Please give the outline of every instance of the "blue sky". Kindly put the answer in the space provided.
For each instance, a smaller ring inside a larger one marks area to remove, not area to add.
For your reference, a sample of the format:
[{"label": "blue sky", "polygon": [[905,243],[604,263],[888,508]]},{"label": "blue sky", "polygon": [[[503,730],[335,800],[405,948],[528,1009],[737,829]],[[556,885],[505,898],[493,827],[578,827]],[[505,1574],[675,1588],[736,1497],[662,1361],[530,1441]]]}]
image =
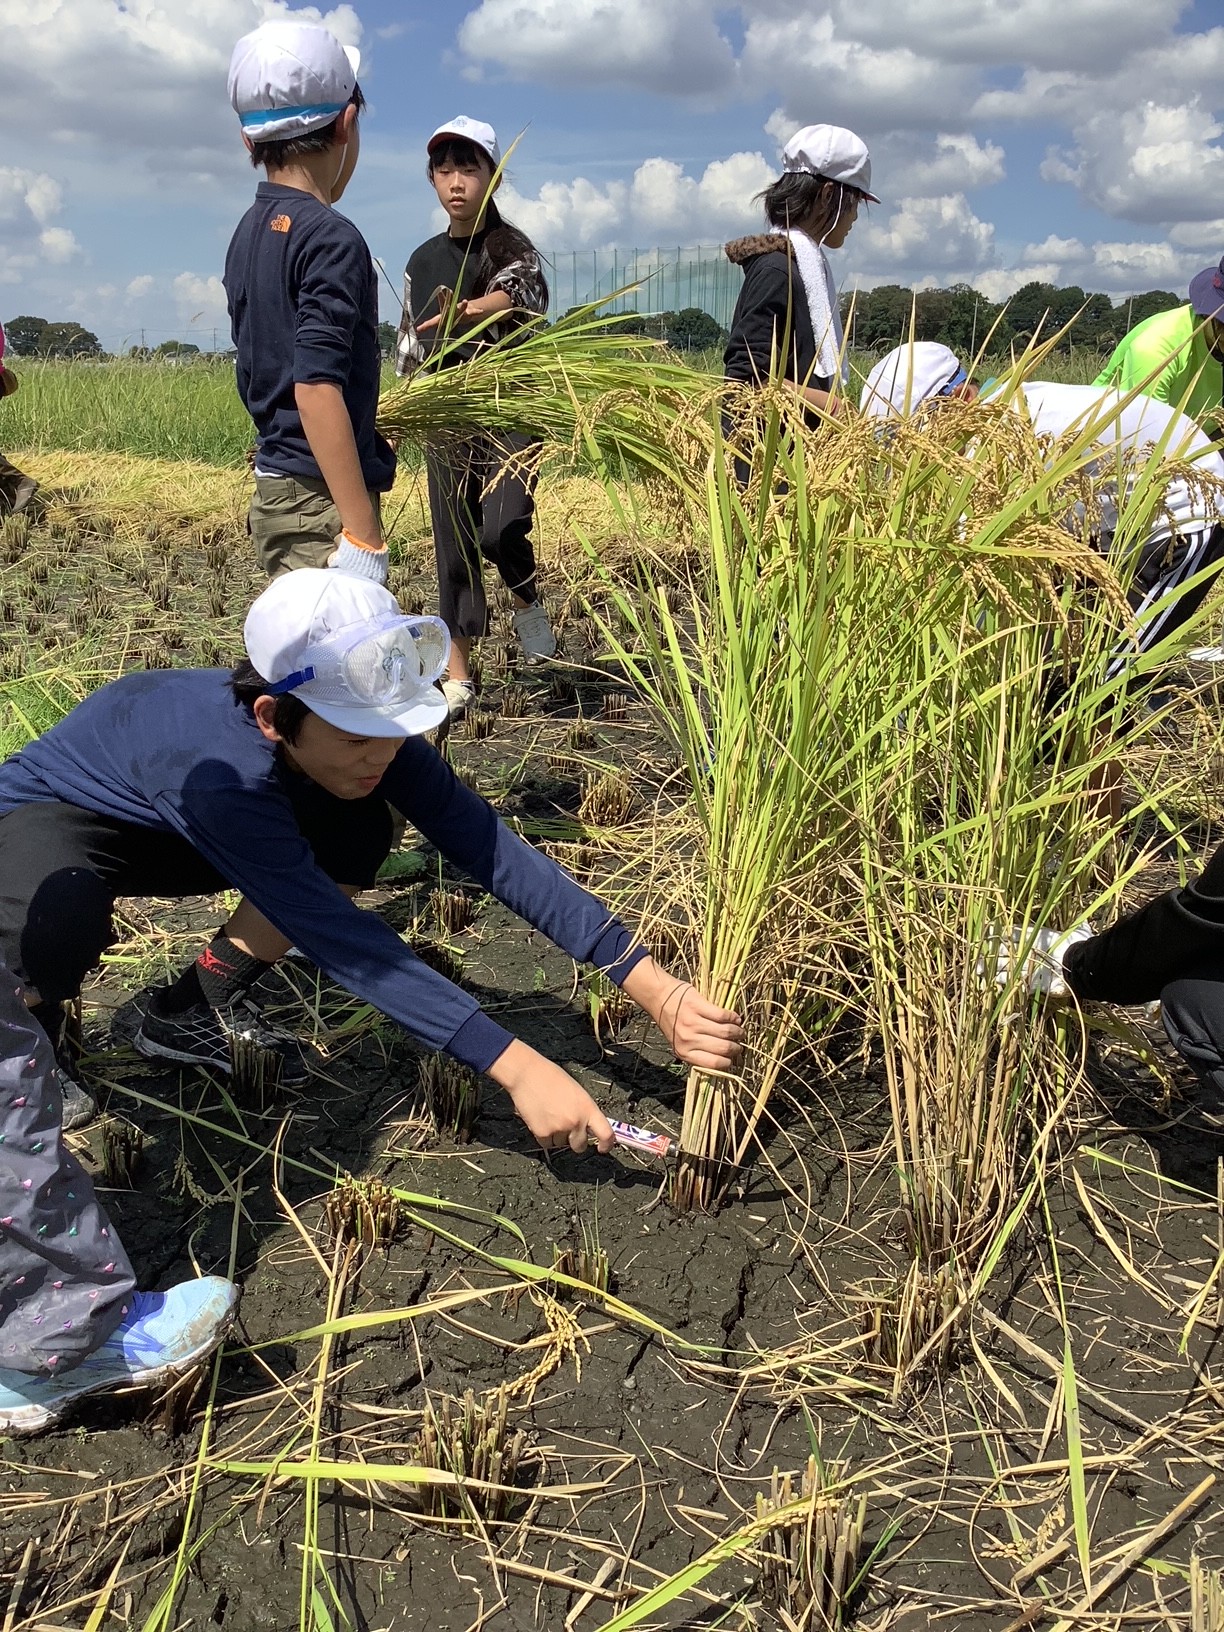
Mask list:
[{"label": "blue sky", "polygon": [[[344,204],[392,275],[438,221],[422,168],[425,136],[458,110],[490,119],[506,142],[522,129],[502,202],[544,249],[714,244],[756,225],[752,194],[775,173],[780,142],[799,124],[820,120],[851,125],[870,143],[881,204],[860,221],[835,266],[846,283],[967,281],[998,298],[1034,276],[1120,294],[1157,286],[1181,289],[1195,270],[1224,253],[1224,3],[1211,0],[872,0],[467,0],[453,8],[358,0],[313,12],[363,51],[363,83],[370,98],[361,165]],[[26,313],[85,322],[109,347],[171,335],[226,342],[220,275],[226,242],[255,182],[224,95],[230,45],[264,16],[311,9],[272,0],[0,0],[8,79],[0,99],[0,317]],[[396,315],[389,287],[383,315]]]}]

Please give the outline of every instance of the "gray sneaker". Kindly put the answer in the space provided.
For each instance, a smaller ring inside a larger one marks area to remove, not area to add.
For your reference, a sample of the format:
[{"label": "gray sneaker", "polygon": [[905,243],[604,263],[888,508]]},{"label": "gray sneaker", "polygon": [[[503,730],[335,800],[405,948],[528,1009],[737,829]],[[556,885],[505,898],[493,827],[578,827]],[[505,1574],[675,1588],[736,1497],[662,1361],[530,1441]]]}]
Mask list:
[{"label": "gray sneaker", "polygon": [[293,1034],[268,1022],[254,1003],[243,998],[221,1009],[200,1002],[174,1014],[159,1013],[156,994],[149,1004],[133,1040],[136,1051],[146,1057],[214,1068],[228,1077],[234,1069],[235,1041],[277,1059],[277,1080],[284,1087],[299,1087],[311,1076],[311,1056]]},{"label": "gray sneaker", "polygon": [[56,1064],[53,1075],[60,1088],[62,1099],[61,1127],[64,1132],[75,1131],[91,1123],[98,1115],[98,1106],[92,1095],[79,1084],[62,1065]]},{"label": "gray sneaker", "polygon": [[555,657],[557,650],[557,642],[546,613],[542,605],[538,602],[531,606],[516,610],[513,614],[513,621],[520,644],[528,661],[533,663],[542,662]]},{"label": "gray sneaker", "polygon": [[12,514],[17,515],[25,513],[39,489],[39,484],[35,479],[23,473],[15,486]]}]

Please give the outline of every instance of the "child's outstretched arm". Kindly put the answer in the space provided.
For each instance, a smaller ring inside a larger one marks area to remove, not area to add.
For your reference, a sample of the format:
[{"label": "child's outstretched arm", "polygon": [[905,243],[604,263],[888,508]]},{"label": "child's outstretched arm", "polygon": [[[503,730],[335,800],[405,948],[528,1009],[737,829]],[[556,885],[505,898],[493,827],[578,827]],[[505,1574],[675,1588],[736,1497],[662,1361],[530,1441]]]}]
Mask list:
[{"label": "child's outstretched arm", "polygon": [[680,1061],[705,1071],[735,1072],[742,1062],[744,1026],[740,1015],[708,1000],[692,983],[674,975],[649,956],[635,964],[623,981],[623,990],[654,1021]]},{"label": "child's outstretched arm", "polygon": [[340,387],[330,382],[310,382],[295,385],[295,399],[308,443],[341,519],[342,526],[354,541],[372,550],[381,550],[383,543],[381,525],[365,483],[353,433],[352,422]]}]

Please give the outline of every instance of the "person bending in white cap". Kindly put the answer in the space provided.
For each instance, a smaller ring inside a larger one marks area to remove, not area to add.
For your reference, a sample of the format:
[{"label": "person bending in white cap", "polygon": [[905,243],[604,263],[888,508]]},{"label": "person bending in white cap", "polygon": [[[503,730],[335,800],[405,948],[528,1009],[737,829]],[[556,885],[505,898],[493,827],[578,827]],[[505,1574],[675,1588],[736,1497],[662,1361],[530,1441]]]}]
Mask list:
[{"label": "person bending in white cap", "polygon": [[655,1021],[681,1060],[706,1070],[733,1070],[741,1057],[741,1021],[659,966],[622,923],[551,860],[511,833],[486,802],[466,787],[423,736],[447,715],[437,684],[450,643],[440,619],[405,617],[386,588],[336,570],[302,569],[277,578],[252,606],[244,624],[248,660],[237,668],[131,673],[95,691],[48,732],[0,766],[0,957],[37,1003],[57,1006],[79,994],[83,978],[113,940],[112,910],[116,897],[241,891],[244,898],[223,929],[171,985],[153,993],[135,1041],[145,1055],[229,1071],[235,1037],[280,1053],[286,1079],[305,1074],[302,1053],[286,1034],[271,1030],[247,997],[254,983],[294,944],[334,981],[405,1027],[429,1048],[444,1051],[501,1085],[542,1147],[609,1150],[614,1139],[607,1119],[576,1080],[486,1015],[474,998],[419,959],[383,920],[351,899],[373,881],[390,848],[393,806],[451,861],[576,959],[602,969]]},{"label": "person bending in white cap", "polygon": [[238,390],[256,428],[255,493],[248,521],[261,566],[272,576],[295,568],[336,564],[385,583],[386,557],[380,518],[380,496],[393,485],[396,454],[375,427],[381,368],[376,274],[369,251],[357,227],[334,209],[353,174],[359,151],[358,116],[365,102],[357,81],[357,58],[323,26],[283,19],[265,23],[237,42],[230,65],[229,90],[253,164],[267,170],[253,205],[240,223],[227,252],[224,280],[237,356]]},{"label": "person bending in white cap", "polygon": [[821,124],[804,127],[788,141],[783,151],[783,175],[762,194],[769,232],[728,242],[726,256],[744,270],[744,283],[736,304],[724,357],[727,380],[756,386],[776,376],[792,383],[808,408],[831,414],[849,375],[837,291],[825,249],[842,247],[864,202],[879,202],[871,190],[871,164],[867,147],[854,133],[840,127]]},{"label": "person bending in white cap", "polygon": [[[501,152],[492,126],[461,114],[436,130],[428,142],[428,176],[448,217],[447,229],[419,246],[407,262],[396,358],[397,374],[405,375],[422,366],[456,366],[548,307],[548,291],[537,251],[527,236],[504,220],[493,196],[500,184]],[[426,450],[426,469],[439,584],[439,611],[452,637],[450,665],[443,688],[452,718],[461,718],[476,697],[470,661],[472,641],[488,634],[488,610],[483,581],[482,558],[492,562],[513,597],[515,630],[528,661],[545,661],[556,654],[556,641],[538,594],[533,543],[535,472],[530,439],[502,433]]]},{"label": "person bending in white cap", "polygon": [[[1215,578],[1210,576],[1191,582],[1224,556],[1224,459],[1194,421],[1154,398],[1100,386],[1023,380],[1008,396],[1008,407],[1026,416],[1037,435],[1055,442],[1070,435],[1087,435],[1102,456],[1089,467],[1101,513],[1095,544],[1105,554],[1112,548],[1119,507],[1119,455],[1139,475],[1153,446],[1169,457],[1192,462],[1208,481],[1173,478],[1132,565],[1129,598],[1136,615],[1136,636],[1119,663],[1149,649],[1188,620],[1201,605]],[[953,350],[936,342],[917,341],[894,348],[871,369],[861,393],[860,408],[866,415],[886,421],[954,397],[972,400],[980,391]]]}]

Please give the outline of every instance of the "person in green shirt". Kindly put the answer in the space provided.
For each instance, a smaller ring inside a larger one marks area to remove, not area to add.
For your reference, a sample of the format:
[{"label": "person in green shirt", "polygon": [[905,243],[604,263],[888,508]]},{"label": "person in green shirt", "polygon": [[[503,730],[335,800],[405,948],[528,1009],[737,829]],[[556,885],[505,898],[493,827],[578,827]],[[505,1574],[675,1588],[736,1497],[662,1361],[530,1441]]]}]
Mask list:
[{"label": "person in green shirt", "polygon": [[1187,305],[1157,313],[1135,326],[1118,344],[1094,385],[1115,387],[1126,394],[1137,389],[1194,419],[1216,442],[1224,439],[1224,257],[1217,266],[1205,268],[1190,282]]}]

